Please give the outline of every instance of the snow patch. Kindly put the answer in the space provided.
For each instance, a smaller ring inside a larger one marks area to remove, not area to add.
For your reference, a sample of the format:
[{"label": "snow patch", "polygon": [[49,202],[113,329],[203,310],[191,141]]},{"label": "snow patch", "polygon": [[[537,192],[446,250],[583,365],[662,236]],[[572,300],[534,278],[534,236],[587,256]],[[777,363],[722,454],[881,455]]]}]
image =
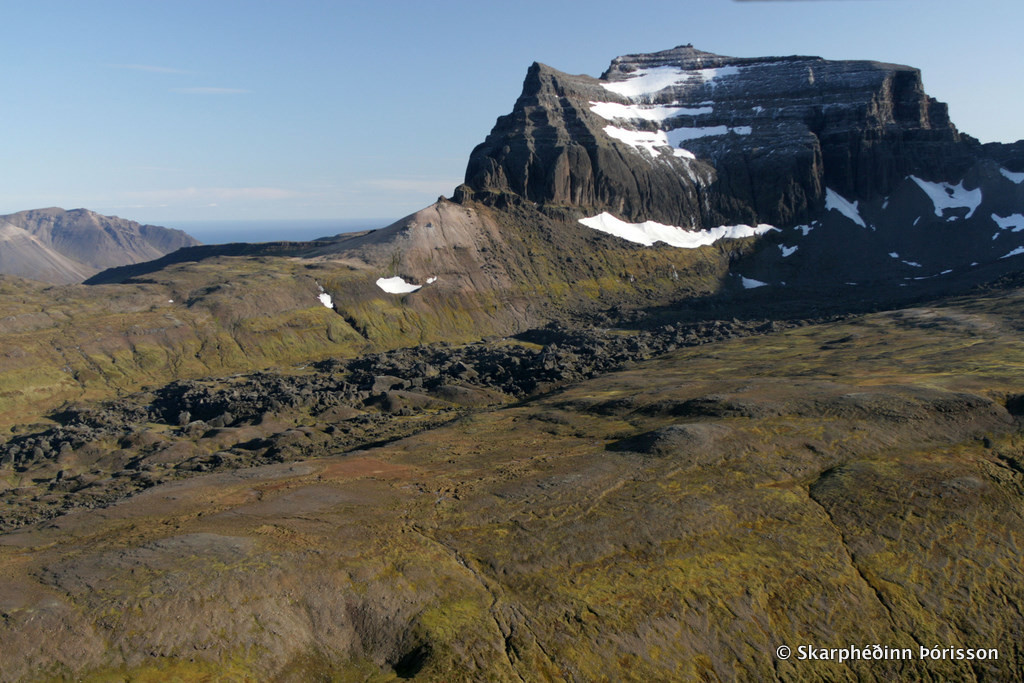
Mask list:
[{"label": "snow patch", "polygon": [[719,126],[684,128],[677,128],[666,131],[666,134],[670,142],[674,147],[685,141],[706,137],[726,135],[726,134],[733,133],[740,135],[750,135],[752,131],[752,127],[748,126],[739,126],[731,127],[720,125]]},{"label": "snow patch", "polygon": [[895,259],[899,259],[899,254],[896,252],[889,252],[888,254],[891,258]]},{"label": "snow patch", "polygon": [[399,276],[388,278],[379,278],[376,282],[377,286],[386,292],[396,294],[401,294],[414,292],[420,289],[421,285],[414,285],[405,281]]},{"label": "snow patch", "polygon": [[859,213],[857,201],[851,203],[836,192],[826,187],[826,199],[825,206],[826,210],[836,210],[856,224],[865,228],[867,227]]},{"label": "snow patch", "polygon": [[333,301],[331,295],[325,292],[321,292],[318,296],[321,303],[326,307],[333,310],[334,308]]},{"label": "snow patch", "polygon": [[991,216],[992,220],[997,224],[1000,229],[1005,230],[1010,230],[1013,232],[1019,232],[1024,230],[1024,215],[1018,213],[1005,217],[997,216],[999,215],[993,213]]},{"label": "snow patch", "polygon": [[814,229],[812,225],[802,225],[798,226],[794,226],[794,230],[800,230],[803,234],[804,237],[808,236],[810,232]]},{"label": "snow patch", "polygon": [[670,141],[665,131],[634,131],[607,125],[603,130],[608,135],[638,150],[642,149],[647,151],[652,157],[658,157],[662,152],[662,148],[672,147],[672,156],[695,159],[695,155],[685,149],[677,148]]},{"label": "snow patch", "polygon": [[605,134],[637,149],[644,149],[653,157],[659,157],[662,148],[671,147],[673,156],[694,159],[693,153],[681,147],[681,143],[705,137],[718,136],[734,133],[740,135],[749,135],[752,131],[751,126],[738,126],[734,127],[720,126],[684,128],[677,128],[666,131],[656,131],[630,130],[610,125],[603,128]]},{"label": "snow patch", "polygon": [[909,266],[914,267],[920,268],[924,266],[916,262],[905,260],[901,260],[901,262]]},{"label": "snow patch", "polygon": [[768,283],[754,279],[741,276],[741,282],[744,289],[752,289],[764,286],[766,286]]},{"label": "snow patch", "polygon": [[601,86],[611,92],[630,98],[652,95],[666,88],[687,83],[696,85],[709,83],[713,86],[716,79],[740,74],[740,67],[730,66],[692,70],[669,66],[663,66],[636,70],[626,80],[611,82],[601,82]]},{"label": "snow patch", "polygon": [[591,111],[607,120],[642,120],[662,122],[670,118],[685,115],[694,116],[713,112],[713,108],[709,106],[696,108],[662,105],[630,105],[608,102],[598,102],[590,101]]},{"label": "snow patch", "polygon": [[1009,171],[1004,168],[1000,168],[1000,173],[1005,177],[1011,181],[1017,184],[1021,184],[1024,180],[1024,173],[1018,173]]},{"label": "snow patch", "polygon": [[784,245],[780,244],[779,247],[781,251],[783,259],[784,258],[788,257],[797,251],[799,247],[797,246],[788,247]]},{"label": "snow patch", "polygon": [[1020,246],[1000,258],[1002,259],[1007,258],[1018,255],[1024,254],[1024,246]]},{"label": "snow patch", "polygon": [[691,231],[683,228],[650,221],[636,224],[627,223],[604,211],[599,215],[578,220],[585,226],[639,244],[650,246],[660,241],[674,247],[690,249],[706,246],[725,238],[736,239],[759,235],[776,228],[766,224],[761,224],[755,227],[744,225],[720,226],[704,230]]},{"label": "snow patch", "polygon": [[432,284],[437,281],[438,277],[434,276],[432,277],[431,277],[426,280],[426,284]]},{"label": "snow patch", "polygon": [[936,217],[942,217],[945,210],[959,208],[968,208],[966,218],[970,218],[982,201],[982,194],[981,189],[967,190],[963,187],[963,180],[956,186],[949,183],[935,183],[923,180],[914,176],[909,176],[932,200]]}]

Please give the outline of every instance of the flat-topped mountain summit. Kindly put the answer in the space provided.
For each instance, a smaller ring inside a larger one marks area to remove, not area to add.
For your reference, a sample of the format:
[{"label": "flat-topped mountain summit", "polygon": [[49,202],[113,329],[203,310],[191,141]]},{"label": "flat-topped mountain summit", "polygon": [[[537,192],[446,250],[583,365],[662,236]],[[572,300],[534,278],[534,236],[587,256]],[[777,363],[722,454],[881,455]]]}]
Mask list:
[{"label": "flat-topped mountain summit", "polygon": [[595,218],[606,211],[614,220],[635,225],[650,221],[692,232],[739,224],[774,226],[757,253],[736,269],[753,281],[776,285],[887,281],[892,283],[943,275],[1024,252],[1024,164],[1019,145],[984,144],[958,131],[949,118],[946,105],[928,96],[916,68],[870,61],[831,61],[816,57],[733,58],[684,46],[660,52],[617,57],[601,77],[569,75],[535,62],[511,113],[499,118],[488,138],[473,150],[458,198],[502,206],[517,197],[544,207],[567,207]]},{"label": "flat-topped mountain summit", "polygon": [[0,217],[0,273],[61,284],[79,282],[107,268],[152,260],[183,247],[197,245],[198,241],[181,231],[99,214],[85,209],[64,210],[58,207],[24,211]]},{"label": "flat-topped mountain summit", "polygon": [[826,185],[844,196],[869,198],[887,193],[908,174],[923,174],[931,179],[964,173],[981,153],[978,142],[961,136],[949,120],[946,107],[925,94],[917,68],[866,61],[830,61],[815,57],[731,58],[684,46],[662,52],[616,57],[601,78],[568,75],[542,64],[533,64],[511,115],[501,117],[486,141],[472,152],[465,184],[476,193],[512,192],[534,201],[556,202],[615,211],[625,220],[651,220],[697,228],[735,222],[784,224],[806,220],[824,202]]}]

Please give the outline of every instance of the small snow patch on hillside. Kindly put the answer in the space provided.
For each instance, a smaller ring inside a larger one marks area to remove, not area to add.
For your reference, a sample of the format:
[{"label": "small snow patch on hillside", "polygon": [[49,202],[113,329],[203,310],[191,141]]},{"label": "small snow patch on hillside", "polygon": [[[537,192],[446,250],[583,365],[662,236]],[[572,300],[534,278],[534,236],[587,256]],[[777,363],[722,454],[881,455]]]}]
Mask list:
[{"label": "small snow patch on hillside", "polygon": [[779,247],[781,251],[783,258],[789,257],[798,250],[798,246],[787,247],[787,246],[780,244]]},{"label": "small snow patch on hillside", "polygon": [[1024,180],[1024,173],[1020,173],[1012,172],[1004,168],[1000,168],[1001,174],[1008,179],[1017,184],[1021,184]]},{"label": "small snow patch on hillside", "polygon": [[858,202],[850,202],[833,190],[826,188],[826,200],[825,204],[826,210],[836,210],[856,224],[865,228],[867,227],[859,213],[858,206]]},{"label": "small snow patch on hillside", "polygon": [[1020,246],[1011,251],[1000,258],[1007,258],[1018,255],[1024,254],[1024,246]]},{"label": "small snow patch on hillside", "polygon": [[432,284],[437,281],[438,277],[434,276],[432,277],[431,277],[426,280],[426,284]]},{"label": "small snow patch on hillside", "polygon": [[899,259],[899,254],[896,252],[889,252],[889,256],[894,259]]},{"label": "small snow patch on hillside", "polygon": [[741,276],[741,280],[742,286],[746,289],[752,289],[760,287],[766,286],[768,283],[754,279]]},{"label": "small snow patch on hillside", "polygon": [[321,292],[318,297],[321,303],[326,307],[333,310],[334,308],[332,297],[327,292]]},{"label": "small snow patch on hillside", "polygon": [[969,191],[963,187],[963,181],[955,186],[949,183],[935,183],[923,180],[914,176],[909,176],[932,200],[936,217],[942,217],[945,210],[960,208],[968,208],[966,218],[970,218],[982,201],[982,193],[980,187]]},{"label": "small snow patch on hillside", "polygon": [[693,231],[676,226],[667,225],[651,221],[635,224],[627,223],[604,211],[599,215],[578,220],[585,226],[639,244],[650,246],[660,241],[674,247],[691,249],[712,244],[720,239],[730,238],[735,239],[759,235],[776,228],[766,224],[755,226],[739,225],[725,226]]},{"label": "small snow patch on hillside", "polygon": [[920,268],[923,267],[921,264],[913,261],[903,260],[900,261],[908,266]]},{"label": "small snow patch on hillside", "polygon": [[420,289],[421,285],[414,285],[405,281],[399,276],[388,278],[379,278],[376,282],[377,286],[386,292],[394,294],[402,294],[414,292]]},{"label": "small snow patch on hillside", "polygon": [[1005,230],[1009,230],[1013,232],[1018,232],[1024,230],[1024,215],[1018,213],[1005,217],[997,216],[999,215],[993,213],[991,216],[992,220],[997,224],[1000,229]]}]

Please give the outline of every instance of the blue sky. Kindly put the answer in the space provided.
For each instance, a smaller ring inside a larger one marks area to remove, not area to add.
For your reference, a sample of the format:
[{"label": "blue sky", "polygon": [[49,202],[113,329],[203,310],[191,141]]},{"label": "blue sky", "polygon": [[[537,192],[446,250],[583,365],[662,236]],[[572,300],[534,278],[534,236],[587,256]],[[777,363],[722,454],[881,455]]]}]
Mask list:
[{"label": "blue sky", "polygon": [[139,0],[134,2],[38,0],[5,4],[0,52],[5,99],[0,115],[4,128],[0,214],[44,206],[81,207],[164,226],[191,220],[399,217],[425,206],[460,182],[470,150],[486,136],[497,117],[510,111],[529,65],[537,60],[567,72],[599,75],[615,55],[659,50],[690,42],[702,50],[737,56],[808,54],[834,59],[876,59],[921,67],[927,92],[950,105],[951,116],[960,129],[985,141],[1023,138],[1021,80],[1024,64],[1019,35],[1024,23],[1024,2],[1017,0],[715,0],[546,2],[420,1]]}]

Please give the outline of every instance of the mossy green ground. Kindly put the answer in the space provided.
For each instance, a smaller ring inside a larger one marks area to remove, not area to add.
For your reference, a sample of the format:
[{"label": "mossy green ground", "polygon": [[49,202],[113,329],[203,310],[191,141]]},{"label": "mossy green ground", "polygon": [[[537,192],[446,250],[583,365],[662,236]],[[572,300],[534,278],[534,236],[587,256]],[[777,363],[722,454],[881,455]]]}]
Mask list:
[{"label": "mossy green ground", "polygon": [[[1015,606],[1024,603],[1024,435],[1003,402],[1024,392],[1019,291],[900,311],[679,351],[517,406],[489,410],[382,447],[310,461],[213,475],[159,486],[103,511],[82,511],[0,539],[0,569],[8,579],[0,593],[0,648],[9,658],[0,678],[18,681],[46,672],[58,677],[176,675],[214,680],[388,680],[400,674],[424,680],[1021,680],[1024,619]],[[999,661],[782,661],[773,654],[781,646],[996,647]]]},{"label": "mossy green ground", "polygon": [[[489,247],[508,274],[489,263],[457,261],[462,271],[443,274],[442,282],[410,295],[386,294],[374,284],[383,267],[355,266],[342,254],[317,260],[280,257],[225,257],[175,264],[120,285],[52,286],[0,276],[0,428],[35,420],[68,401],[108,398],[174,380],[290,366],[332,357],[352,357],[381,350],[437,342],[462,343],[519,332],[570,312],[577,317],[618,304],[649,306],[718,290],[727,273],[730,252],[719,246],[690,250],[659,248],[639,251],[618,246],[609,238],[594,244],[595,236],[577,226],[570,231],[545,219],[543,230],[526,229],[514,221],[502,225],[506,240]],[[332,296],[335,311],[323,306],[318,297],[323,289]],[[585,249],[593,258],[573,260],[573,249]],[[732,243],[730,250],[749,249],[749,240]],[[506,220],[483,208],[491,221]],[[424,257],[416,251],[407,258]]]}]

